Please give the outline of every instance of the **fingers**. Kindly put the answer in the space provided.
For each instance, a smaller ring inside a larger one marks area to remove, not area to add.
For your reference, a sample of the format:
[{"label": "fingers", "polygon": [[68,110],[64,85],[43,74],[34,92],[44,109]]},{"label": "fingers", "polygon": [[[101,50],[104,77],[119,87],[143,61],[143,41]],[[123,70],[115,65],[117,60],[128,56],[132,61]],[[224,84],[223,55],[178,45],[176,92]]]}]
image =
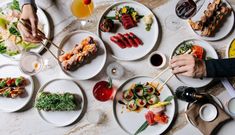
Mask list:
[{"label": "fingers", "polygon": [[190,69],[190,67],[186,66],[182,66],[180,67],[176,67],[172,69],[172,73],[175,74],[183,73],[189,71]]},{"label": "fingers", "polygon": [[37,19],[33,18],[30,18],[30,22],[33,36],[34,37],[38,36],[37,35]]},{"label": "fingers", "polygon": [[42,37],[40,36],[35,36],[37,37],[32,36],[32,35],[28,29],[29,28],[27,28],[21,24],[19,22],[18,27],[18,28],[22,37],[24,41],[34,43],[38,43],[42,41]]}]

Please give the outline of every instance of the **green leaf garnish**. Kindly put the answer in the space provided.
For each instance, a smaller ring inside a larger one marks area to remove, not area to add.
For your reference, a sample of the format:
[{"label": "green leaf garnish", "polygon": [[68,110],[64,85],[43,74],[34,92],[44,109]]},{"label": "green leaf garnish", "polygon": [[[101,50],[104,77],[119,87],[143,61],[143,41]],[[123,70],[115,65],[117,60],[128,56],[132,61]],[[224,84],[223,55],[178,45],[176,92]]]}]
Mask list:
[{"label": "green leaf garnish", "polygon": [[145,130],[149,125],[147,121],[145,121],[141,126],[134,134],[135,135],[136,135]]},{"label": "green leaf garnish", "polygon": [[166,102],[170,102],[173,98],[174,100],[174,96],[169,96],[163,101]]}]

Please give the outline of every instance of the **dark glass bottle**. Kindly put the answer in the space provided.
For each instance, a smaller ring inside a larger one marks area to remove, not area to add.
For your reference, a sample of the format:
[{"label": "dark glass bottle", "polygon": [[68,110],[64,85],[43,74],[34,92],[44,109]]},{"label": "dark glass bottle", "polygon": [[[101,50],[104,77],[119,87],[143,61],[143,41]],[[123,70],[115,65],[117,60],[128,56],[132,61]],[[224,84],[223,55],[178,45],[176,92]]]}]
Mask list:
[{"label": "dark glass bottle", "polygon": [[181,86],[177,88],[175,93],[177,98],[183,100],[187,102],[193,102],[197,100],[198,101],[206,101],[208,99],[206,94],[201,94],[196,92],[195,88],[185,86]]}]

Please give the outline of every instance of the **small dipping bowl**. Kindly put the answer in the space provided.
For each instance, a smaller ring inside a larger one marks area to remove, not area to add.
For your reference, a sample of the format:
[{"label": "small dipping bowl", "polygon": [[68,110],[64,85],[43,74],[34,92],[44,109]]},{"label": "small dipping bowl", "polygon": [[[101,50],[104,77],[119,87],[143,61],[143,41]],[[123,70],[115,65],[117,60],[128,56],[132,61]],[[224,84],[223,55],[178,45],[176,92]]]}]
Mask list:
[{"label": "small dipping bowl", "polygon": [[216,118],[218,113],[217,108],[212,104],[209,103],[202,105],[199,111],[200,118],[205,121],[212,121]]},{"label": "small dipping bowl", "polygon": [[166,64],[166,56],[162,53],[158,51],[154,51],[156,52],[152,52],[149,56],[148,60],[150,64],[150,66],[154,68],[159,69],[163,68]]},{"label": "small dipping bowl", "polygon": [[235,98],[232,98],[228,101],[227,106],[229,113],[233,116],[235,116]]}]

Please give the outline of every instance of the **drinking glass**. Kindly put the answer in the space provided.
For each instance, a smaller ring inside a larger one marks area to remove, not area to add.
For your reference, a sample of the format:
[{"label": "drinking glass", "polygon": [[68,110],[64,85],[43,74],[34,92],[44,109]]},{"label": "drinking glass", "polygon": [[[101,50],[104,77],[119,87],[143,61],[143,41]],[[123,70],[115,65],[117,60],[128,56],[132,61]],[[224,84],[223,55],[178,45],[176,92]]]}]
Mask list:
[{"label": "drinking glass", "polygon": [[[92,0],[73,0],[71,6],[71,11],[74,16],[78,19],[80,23],[83,28],[91,26],[93,24],[94,24],[95,19],[94,16],[92,16],[94,9],[94,4]],[[86,1],[91,1],[88,3],[84,2]]]},{"label": "drinking glass", "polygon": [[180,0],[177,4],[175,9],[176,15],[182,19],[188,19],[192,17],[200,10],[203,5],[205,1],[206,0]]}]

